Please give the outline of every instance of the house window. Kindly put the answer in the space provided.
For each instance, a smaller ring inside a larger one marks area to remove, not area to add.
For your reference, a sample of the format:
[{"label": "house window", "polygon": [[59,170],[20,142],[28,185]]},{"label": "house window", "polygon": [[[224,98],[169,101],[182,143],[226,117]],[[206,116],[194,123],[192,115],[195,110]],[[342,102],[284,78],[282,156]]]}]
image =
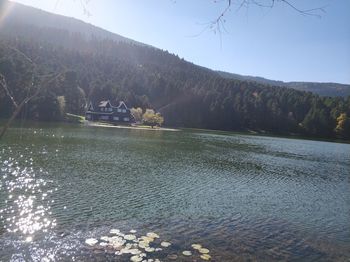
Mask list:
[{"label": "house window", "polygon": [[103,120],[109,120],[109,116],[100,116],[100,119]]},{"label": "house window", "polygon": [[112,108],[108,108],[108,111],[111,112],[112,110]]},{"label": "house window", "polygon": [[118,121],[119,121],[119,117],[113,117],[113,120]]},{"label": "house window", "polygon": [[100,111],[103,111],[103,108],[101,108]]},{"label": "house window", "polygon": [[129,118],[128,117],[124,117],[124,121],[127,122],[129,121]]},{"label": "house window", "polygon": [[125,113],[126,113],[126,109],[123,109],[122,112]]},{"label": "house window", "polygon": [[122,110],[121,109],[117,109],[117,112],[121,112]]}]

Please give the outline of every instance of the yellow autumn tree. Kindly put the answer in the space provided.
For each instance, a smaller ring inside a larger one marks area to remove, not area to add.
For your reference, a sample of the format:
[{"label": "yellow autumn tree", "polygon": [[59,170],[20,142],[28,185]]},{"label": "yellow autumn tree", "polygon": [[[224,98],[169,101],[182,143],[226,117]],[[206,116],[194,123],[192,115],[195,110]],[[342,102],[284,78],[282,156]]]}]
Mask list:
[{"label": "yellow autumn tree", "polygon": [[142,119],[143,123],[147,125],[149,125],[153,128],[155,126],[161,126],[164,121],[164,119],[161,115],[160,113],[154,113],[156,112],[152,109],[146,109],[146,112],[143,114]]},{"label": "yellow autumn tree", "polygon": [[131,112],[134,117],[136,123],[140,123],[142,122],[142,118],[143,112],[142,108],[138,107],[139,108],[131,108]]},{"label": "yellow autumn tree", "polygon": [[335,130],[336,134],[341,137],[344,138],[350,138],[350,119],[347,115],[346,113],[341,113],[339,117],[337,119],[337,124]]}]

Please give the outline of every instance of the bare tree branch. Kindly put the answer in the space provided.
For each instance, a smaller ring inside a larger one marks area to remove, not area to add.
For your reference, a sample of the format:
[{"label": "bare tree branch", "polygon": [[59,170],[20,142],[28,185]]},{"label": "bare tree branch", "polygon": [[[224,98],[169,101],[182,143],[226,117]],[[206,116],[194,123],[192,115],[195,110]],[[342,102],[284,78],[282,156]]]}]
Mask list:
[{"label": "bare tree branch", "polygon": [[[239,11],[242,7],[246,6],[247,7],[251,5],[258,6],[264,8],[273,8],[277,2],[279,2],[286,5],[302,15],[315,17],[320,18],[323,13],[325,13],[325,7],[319,7],[308,9],[302,9],[293,4],[291,0],[235,0],[224,0],[227,2],[226,6],[223,10],[215,20],[211,22],[209,28],[214,31],[214,33],[218,32],[222,32],[224,23],[226,22],[225,17],[230,10],[233,5],[236,4],[238,5],[237,11]],[[214,2],[216,3],[219,1],[215,0]]]},{"label": "bare tree branch", "polygon": [[5,78],[1,73],[0,76],[0,84],[3,89],[4,89],[6,94],[10,99],[15,108],[19,107],[18,106],[18,105],[13,96],[10,92],[9,87],[8,89],[7,83]]},{"label": "bare tree branch", "polygon": [[[35,92],[31,95],[28,94],[18,105],[18,103],[15,98],[11,93],[8,85],[4,76],[0,72],[0,86],[5,92],[11,101],[15,109],[10,118],[5,124],[2,129],[0,133],[0,139],[3,137],[15,118],[16,118],[21,111],[24,105],[34,98],[39,94],[43,87],[55,80],[61,76],[66,72],[65,66],[64,68],[65,70],[60,73],[56,74],[51,74],[39,75],[37,71],[37,64],[30,58],[24,53],[17,48],[8,46],[8,48],[21,56],[34,67],[33,74],[37,74],[37,78],[41,79],[46,78],[35,90]],[[34,85],[34,81],[31,84],[32,88]]]}]

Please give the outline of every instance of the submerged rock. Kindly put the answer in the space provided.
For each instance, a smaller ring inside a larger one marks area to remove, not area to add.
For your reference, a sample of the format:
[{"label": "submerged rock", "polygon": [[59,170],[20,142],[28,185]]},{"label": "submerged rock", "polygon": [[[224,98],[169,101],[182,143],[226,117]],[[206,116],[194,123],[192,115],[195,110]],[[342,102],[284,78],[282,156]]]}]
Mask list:
[{"label": "submerged rock", "polygon": [[178,257],[179,256],[175,254],[171,254],[166,257],[171,260],[176,260]]}]

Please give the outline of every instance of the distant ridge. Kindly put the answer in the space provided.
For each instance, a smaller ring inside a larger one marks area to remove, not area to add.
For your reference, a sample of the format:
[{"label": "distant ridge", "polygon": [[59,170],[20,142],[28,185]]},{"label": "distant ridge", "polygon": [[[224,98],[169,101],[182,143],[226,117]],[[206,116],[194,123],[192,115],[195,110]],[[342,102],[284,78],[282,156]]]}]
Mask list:
[{"label": "distant ridge", "polygon": [[341,96],[343,97],[350,96],[350,85],[344,84],[335,83],[329,82],[331,83],[315,82],[295,82],[297,81],[287,82],[267,79],[262,77],[241,75],[237,74],[220,71],[217,71],[221,76],[225,78],[238,80],[245,81],[250,81],[273,86],[280,86],[294,89],[303,91],[315,93],[321,96],[329,96],[334,97]]}]

